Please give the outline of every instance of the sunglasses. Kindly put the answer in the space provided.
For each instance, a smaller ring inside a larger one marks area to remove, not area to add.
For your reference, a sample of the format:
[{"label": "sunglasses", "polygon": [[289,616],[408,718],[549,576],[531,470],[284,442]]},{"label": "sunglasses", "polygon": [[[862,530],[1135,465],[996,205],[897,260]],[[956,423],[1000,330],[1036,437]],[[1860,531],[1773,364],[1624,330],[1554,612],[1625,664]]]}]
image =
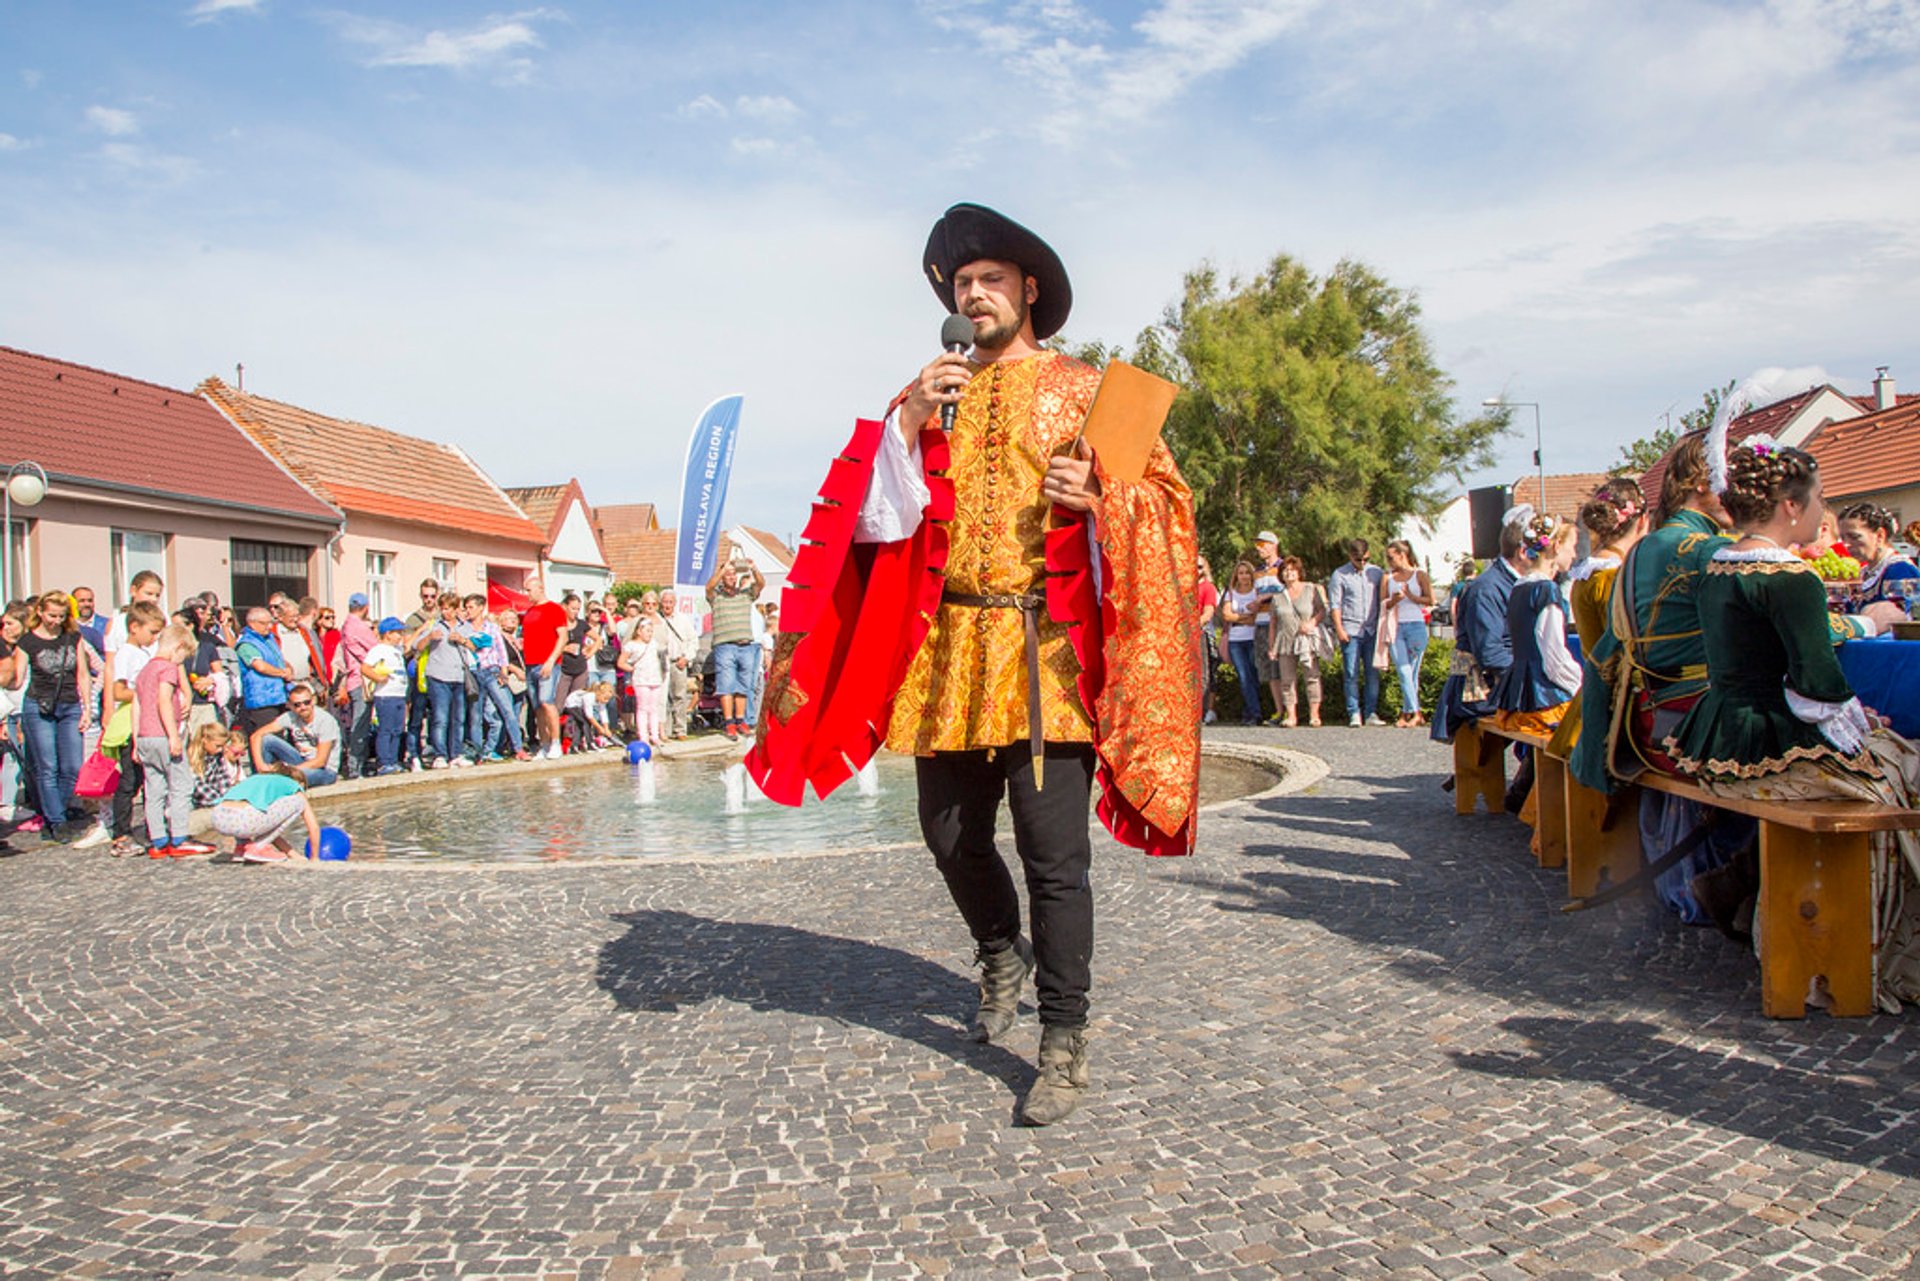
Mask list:
[{"label": "sunglasses", "polygon": [[312,707],[315,703],[310,699],[304,700],[290,700],[288,706],[296,710]]}]

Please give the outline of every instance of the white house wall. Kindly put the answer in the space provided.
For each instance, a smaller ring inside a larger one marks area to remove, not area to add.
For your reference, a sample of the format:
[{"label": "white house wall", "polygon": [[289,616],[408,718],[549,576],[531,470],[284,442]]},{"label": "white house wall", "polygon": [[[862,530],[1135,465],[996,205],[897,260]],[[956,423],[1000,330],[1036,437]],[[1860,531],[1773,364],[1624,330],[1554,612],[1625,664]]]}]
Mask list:
[{"label": "white house wall", "polygon": [[606,569],[593,529],[582,504],[570,498],[565,516],[548,552],[548,558],[557,564]]}]

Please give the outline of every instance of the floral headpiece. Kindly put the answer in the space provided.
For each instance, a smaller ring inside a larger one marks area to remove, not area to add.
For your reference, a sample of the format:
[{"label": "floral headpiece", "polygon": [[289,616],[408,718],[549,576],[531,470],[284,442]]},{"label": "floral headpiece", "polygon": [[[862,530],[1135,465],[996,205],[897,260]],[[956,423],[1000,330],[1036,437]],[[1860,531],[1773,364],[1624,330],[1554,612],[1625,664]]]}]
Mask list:
[{"label": "floral headpiece", "polygon": [[1781,448],[1778,442],[1768,434],[1759,433],[1742,442],[1744,446],[1750,449],[1756,457],[1765,458],[1770,457]]},{"label": "floral headpiece", "polygon": [[1556,518],[1549,516],[1534,516],[1529,521],[1526,528],[1526,537],[1524,545],[1533,559],[1545,554],[1552,544],[1559,524]]}]

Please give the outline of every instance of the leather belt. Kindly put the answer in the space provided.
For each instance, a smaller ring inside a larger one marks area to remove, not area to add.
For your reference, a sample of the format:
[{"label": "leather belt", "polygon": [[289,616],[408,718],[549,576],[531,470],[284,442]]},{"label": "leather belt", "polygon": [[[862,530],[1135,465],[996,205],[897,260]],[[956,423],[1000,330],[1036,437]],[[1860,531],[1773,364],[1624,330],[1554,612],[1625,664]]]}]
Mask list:
[{"label": "leather belt", "polygon": [[1038,628],[1039,612],[1044,604],[1044,594],[1037,592],[1022,594],[970,594],[947,590],[942,592],[942,603],[981,609],[1016,609],[1022,614],[1027,675],[1029,741],[1036,791],[1042,790],[1044,783],[1044,744],[1039,682],[1039,643]]}]

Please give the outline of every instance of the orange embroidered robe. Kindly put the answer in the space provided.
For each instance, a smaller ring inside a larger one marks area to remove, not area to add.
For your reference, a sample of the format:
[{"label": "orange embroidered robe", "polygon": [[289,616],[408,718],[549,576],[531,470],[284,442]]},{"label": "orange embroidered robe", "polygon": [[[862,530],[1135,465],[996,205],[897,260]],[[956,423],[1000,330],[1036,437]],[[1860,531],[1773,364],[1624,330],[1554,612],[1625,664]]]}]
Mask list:
[{"label": "orange embroidered robe", "polygon": [[1002,746],[1027,738],[1027,688],[1022,622],[1018,611],[942,605],[941,593],[1014,594],[1045,589],[1039,668],[1042,723],[1047,740],[1094,742],[1100,818],[1119,840],[1156,854],[1190,853],[1194,838],[1202,680],[1195,608],[1197,549],[1191,494],[1163,444],[1157,444],[1141,482],[1122,482],[1099,471],[1103,496],[1086,516],[1043,506],[1038,491],[1048,458],[1065,450],[1079,430],[1100,375],[1058,353],[987,365],[969,384],[950,440],[934,418],[920,428],[921,455],[931,496],[916,534],[895,544],[854,545],[851,532],[885,427],[863,421],[831,469],[789,576],[759,732],[746,766],[770,799],[798,805],[808,783],[824,796],[884,742],[911,754]]}]

